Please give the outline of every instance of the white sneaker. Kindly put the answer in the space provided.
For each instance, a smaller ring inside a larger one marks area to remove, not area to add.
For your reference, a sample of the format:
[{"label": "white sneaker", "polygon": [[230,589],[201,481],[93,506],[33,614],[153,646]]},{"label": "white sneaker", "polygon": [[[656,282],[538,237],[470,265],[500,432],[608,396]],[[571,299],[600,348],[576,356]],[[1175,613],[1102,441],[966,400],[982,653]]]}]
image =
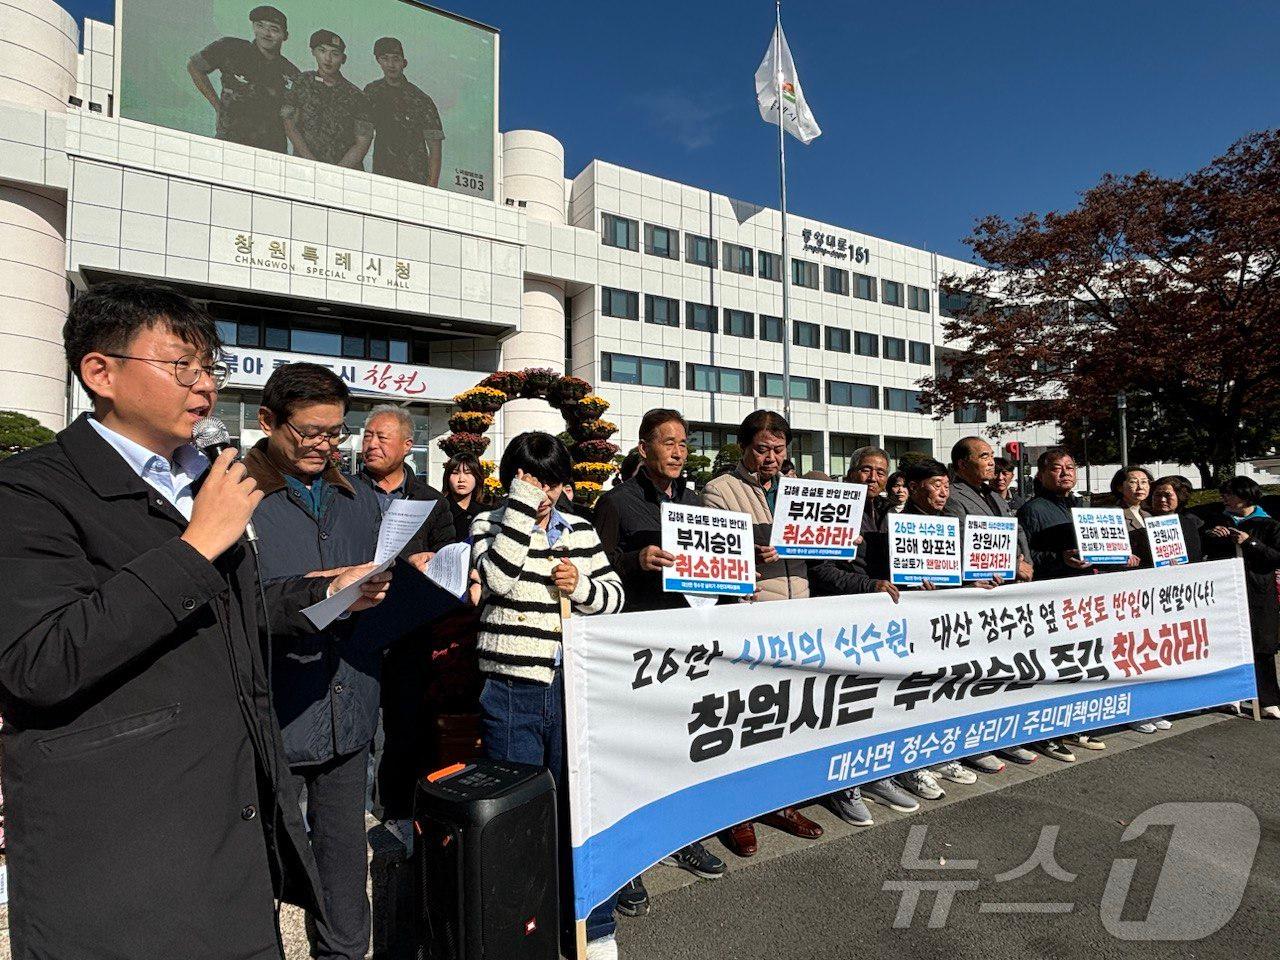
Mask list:
[{"label": "white sneaker", "polygon": [[945,796],[945,792],[940,786],[931,772],[925,769],[917,769],[898,775],[897,780],[901,786],[925,800],[936,800]]},{"label": "white sneaker", "polygon": [[1161,717],[1153,718],[1151,722],[1158,730],[1168,730],[1172,728],[1172,723],[1168,719]]},{"label": "white sneaker", "polygon": [[1129,724],[1130,729],[1143,734],[1154,734],[1157,729],[1156,724],[1148,720],[1134,722]]},{"label": "white sneaker", "polygon": [[586,960],[618,960],[619,954],[615,933],[605,937],[587,942]]},{"label": "white sneaker", "polygon": [[972,770],[966,768],[957,761],[948,761],[931,768],[931,772],[949,781],[962,784],[972,784],[977,782],[977,774]]}]

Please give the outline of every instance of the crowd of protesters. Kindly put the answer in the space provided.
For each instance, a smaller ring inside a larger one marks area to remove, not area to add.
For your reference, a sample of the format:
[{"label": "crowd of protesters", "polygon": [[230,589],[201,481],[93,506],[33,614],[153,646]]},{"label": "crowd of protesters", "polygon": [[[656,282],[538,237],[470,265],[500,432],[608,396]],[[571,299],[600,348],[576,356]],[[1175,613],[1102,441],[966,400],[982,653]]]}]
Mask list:
[{"label": "crowd of protesters", "polygon": [[[547,767],[566,799],[561,601],[579,616],[682,608],[685,596],[663,591],[662,573],[677,560],[661,546],[661,506],[670,503],[738,511],[751,517],[758,581],[751,602],[878,593],[900,598],[889,574],[888,515],[1018,517],[1016,581],[1101,575],[1076,550],[1071,511],[1077,505],[1075,460],[1060,446],[1042,452],[1027,497],[1011,489],[1014,467],[979,436],[964,437],[950,450],[950,464],[919,456],[895,467],[888,453],[870,445],[855,452],[843,480],[868,488],[860,538],[853,559],[810,561],[780,555],[768,544],[782,476],[794,476],[791,426],[778,412],[755,410],[738,428],[741,459],[695,491],[688,474],[689,426],[676,409],[649,410],[613,487],[590,509],[572,502],[573,464],[564,443],[547,433],[528,432],[509,440],[497,471],[504,495],[492,500],[481,463],[470,455],[449,458],[438,490],[411,466],[415,423],[399,406],[376,407],[366,418],[358,468],[344,473],[335,457],[348,436],[349,388],[328,367],[302,362],[278,367],[264,387],[258,422],[264,437],[236,464],[219,456],[228,481],[178,437],[212,408],[226,375],[211,318],[175,293],[109,284],[78,300],[65,332],[69,362],[96,405],[47,448],[11,459],[0,472],[0,519],[19,531],[3,560],[12,616],[0,641],[0,688],[6,719],[4,742],[17,748],[4,782],[26,787],[14,800],[10,843],[61,828],[40,805],[61,795],[17,777],[63,728],[115,697],[168,688],[159,678],[179,649],[195,660],[178,675],[228,732],[236,711],[220,701],[219,670],[228,665],[247,732],[226,733],[226,773],[201,794],[224,793],[236,775],[249,783],[222,813],[229,825],[188,837],[188,857],[207,862],[243,911],[238,937],[263,937],[256,892],[286,898],[291,876],[312,885],[313,957],[363,959],[370,937],[365,818],[370,756],[375,760],[373,810],[407,843],[416,781],[435,766],[476,754]],[[1275,656],[1280,632],[1280,525],[1263,510],[1261,488],[1245,477],[1230,479],[1210,512],[1191,512],[1188,481],[1126,465],[1111,483],[1134,545],[1124,569],[1153,565],[1143,528],[1149,516],[1179,515],[1190,562],[1236,556],[1244,561],[1261,711],[1280,718]],[[373,556],[383,513],[399,499],[434,503],[401,559],[421,572],[450,543],[470,544],[470,584],[461,602],[424,623],[414,607],[412,578],[374,579],[346,614],[319,631],[295,613],[354,580]],[[1102,738],[1081,734],[933,765],[822,798],[839,819],[863,827],[874,822],[868,802],[906,813],[1012,763],[1073,762],[1076,750],[1103,750]],[[57,914],[57,879],[21,850],[16,857],[15,940],[46,938],[42,919]],[[638,877],[592,912],[587,924],[589,958],[617,957],[614,912],[638,917],[650,907]],[[728,828],[722,839],[736,857],[757,854],[757,825],[816,840],[823,827],[792,806]],[[125,762],[115,800],[123,804],[152,777],[164,784],[192,758],[182,751],[134,757],[152,772],[139,779]],[[100,734],[147,737],[188,728],[190,707],[167,707]],[[709,880],[723,875],[727,864],[697,841],[663,861]],[[237,831],[242,821],[262,830],[267,856],[240,838],[236,864],[222,875],[220,830]],[[170,871],[145,891],[156,911],[191,892]],[[137,513],[87,529],[83,517],[138,495]],[[94,871],[64,850],[51,860],[86,890]],[[135,934],[159,956],[167,935],[143,924]],[[150,849],[150,838],[135,837],[118,850],[123,863]],[[273,622],[277,642],[256,650],[259,617]],[[134,653],[115,653],[95,632],[132,639]],[[250,514],[256,533],[252,560],[238,539]],[[57,652],[50,637],[65,647],[57,669],[27,651]],[[85,914],[74,935],[89,943],[99,920]],[[1133,724],[1143,734],[1170,726],[1164,718]],[[253,563],[262,575],[261,608],[251,588]],[[112,539],[146,520],[149,534]],[[189,750],[210,749],[191,726]],[[212,602],[230,584],[232,601]]]}]

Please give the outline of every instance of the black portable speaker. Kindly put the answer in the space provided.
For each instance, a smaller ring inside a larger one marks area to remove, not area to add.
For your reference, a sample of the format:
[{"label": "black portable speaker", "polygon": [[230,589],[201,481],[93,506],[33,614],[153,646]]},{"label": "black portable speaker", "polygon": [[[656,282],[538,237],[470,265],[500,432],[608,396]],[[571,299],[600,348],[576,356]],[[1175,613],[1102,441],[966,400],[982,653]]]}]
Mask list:
[{"label": "black portable speaker", "polygon": [[414,892],[422,946],[418,956],[431,960],[555,960],[559,956],[556,793],[552,776],[542,767],[479,759],[440,770],[417,782],[414,816],[418,865]]}]

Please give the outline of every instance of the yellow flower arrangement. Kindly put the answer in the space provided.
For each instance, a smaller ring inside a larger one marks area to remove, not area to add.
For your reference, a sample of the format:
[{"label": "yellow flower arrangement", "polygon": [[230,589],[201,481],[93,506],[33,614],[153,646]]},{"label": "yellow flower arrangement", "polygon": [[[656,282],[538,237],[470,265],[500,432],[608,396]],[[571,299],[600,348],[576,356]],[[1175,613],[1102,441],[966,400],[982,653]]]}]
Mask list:
[{"label": "yellow flower arrangement", "polygon": [[586,482],[602,483],[615,473],[615,466],[610,463],[588,462],[581,462],[573,465],[573,472],[575,480]]}]

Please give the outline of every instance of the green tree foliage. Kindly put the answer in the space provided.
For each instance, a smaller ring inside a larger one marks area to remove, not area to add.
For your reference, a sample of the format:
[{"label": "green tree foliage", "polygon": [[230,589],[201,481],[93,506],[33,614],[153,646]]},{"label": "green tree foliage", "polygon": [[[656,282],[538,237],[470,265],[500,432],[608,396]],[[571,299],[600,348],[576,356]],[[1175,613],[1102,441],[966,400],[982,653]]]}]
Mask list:
[{"label": "green tree foliage", "polygon": [[0,411],[0,460],[21,451],[50,442],[55,438],[54,432],[43,426],[34,418],[12,411]]},{"label": "green tree foliage", "polygon": [[1280,413],[1280,130],[1246,136],[1205,167],[1175,180],[1144,172],[1128,176],[1107,175],[1068,212],[1028,213],[1011,222],[994,215],[981,220],[968,242],[983,266],[968,276],[943,277],[944,331],[965,350],[948,353],[936,377],[925,380],[923,401],[941,418],[970,402],[997,408],[1010,399],[1036,398],[1026,405],[1027,423],[1060,423],[1069,440],[1086,418],[1099,432],[1089,458],[1102,460],[1116,419],[1115,394],[1123,389],[1131,399],[1128,420],[1132,460],[1163,459],[1195,464],[1205,485],[1232,474],[1239,459],[1263,454],[1275,443]]}]

